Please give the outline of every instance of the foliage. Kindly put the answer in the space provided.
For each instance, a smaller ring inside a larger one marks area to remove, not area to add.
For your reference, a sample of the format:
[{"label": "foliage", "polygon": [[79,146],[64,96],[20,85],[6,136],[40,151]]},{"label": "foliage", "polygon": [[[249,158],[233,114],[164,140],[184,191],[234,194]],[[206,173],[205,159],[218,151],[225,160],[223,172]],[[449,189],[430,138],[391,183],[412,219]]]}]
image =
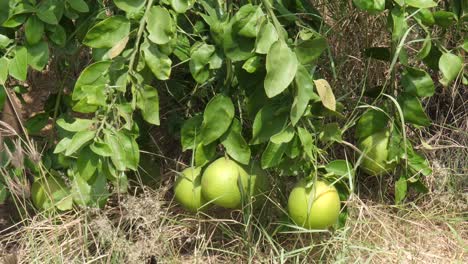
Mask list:
[{"label": "foliage", "polygon": [[[335,180],[344,200],[349,190],[346,179],[353,177],[356,167],[344,160],[329,161],[325,157],[331,146],[344,143],[346,129],[343,106],[334,95],[336,91],[318,69],[318,60],[330,52],[324,32],[328,29],[310,2],[299,0],[292,4],[285,1],[222,2],[209,0],[192,1],[184,0],[89,1],[81,0],[10,0],[0,2],[0,85],[7,90],[17,81],[26,81],[29,69],[41,71],[60,53],[75,57],[84,52],[92,53],[92,60],[81,72],[70,94],[59,92],[55,110],[43,114],[47,121],[50,117],[55,124],[57,145],[48,144],[50,150],[41,163],[30,165],[38,181],[42,172],[57,174],[66,179],[75,205],[100,207],[110,194],[107,184],[111,183],[115,191],[127,191],[129,174],[138,170],[142,145],[139,141],[146,133],[140,118],[152,126],[171,121],[160,116],[160,94],[166,89],[182,96],[174,99],[184,102],[186,117],[180,128],[182,151],[193,151],[194,166],[201,169],[224,153],[241,164],[248,164],[253,160],[260,160],[262,169],[272,170],[274,177],[297,175],[308,178],[317,171],[323,177]],[[432,96],[436,87],[431,77],[432,70],[438,71],[441,85],[447,86],[461,77],[466,84],[461,54],[466,48],[466,39],[457,46],[445,47],[431,31],[435,26],[445,32],[451,28],[461,27],[467,18],[466,1],[455,1],[445,10],[441,10],[433,0],[354,0],[356,7],[375,14],[385,12],[392,41],[390,47],[370,47],[364,53],[372,58],[391,62],[391,79],[374,99],[375,105],[385,112],[367,111],[357,124],[356,136],[358,140],[388,127],[393,131],[388,148],[390,158],[401,165],[396,171],[396,202],[404,201],[408,187],[420,182],[420,177],[431,173],[424,157],[414,151],[404,132],[407,124],[417,128],[431,125],[421,103],[422,98]],[[48,123],[36,121],[33,131],[39,131]],[[412,39],[411,33],[426,34],[423,39]],[[300,17],[294,13],[311,14]]]}]

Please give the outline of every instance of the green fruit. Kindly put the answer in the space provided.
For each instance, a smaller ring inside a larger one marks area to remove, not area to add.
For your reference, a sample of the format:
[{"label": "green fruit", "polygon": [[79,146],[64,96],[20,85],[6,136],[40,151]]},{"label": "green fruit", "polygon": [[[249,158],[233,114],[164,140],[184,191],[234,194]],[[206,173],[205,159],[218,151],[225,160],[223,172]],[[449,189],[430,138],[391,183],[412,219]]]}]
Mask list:
[{"label": "green fruit", "polygon": [[315,184],[306,189],[307,183],[304,179],[294,187],[290,194],[288,202],[288,207],[289,215],[296,224],[308,229],[325,229],[335,224],[340,213],[340,199],[336,188],[323,181],[316,181]]},{"label": "green fruit", "polygon": [[369,175],[381,175],[385,173],[388,173],[395,168],[396,164],[387,162],[388,158],[388,145],[390,136],[390,132],[387,130],[370,135],[359,142],[358,147],[367,155],[363,157],[361,165],[362,170]]},{"label": "green fruit", "polygon": [[182,171],[178,177],[176,181],[174,186],[175,200],[183,206],[187,210],[192,212],[196,212],[202,210],[206,208],[206,202],[201,193],[201,180],[200,169],[196,169],[191,167]]},{"label": "green fruit", "polygon": [[42,210],[46,210],[58,205],[59,202],[68,195],[68,191],[66,186],[64,182],[60,179],[55,177],[45,177],[47,178],[36,180],[32,185],[31,192],[31,196],[33,204],[37,209]]},{"label": "green fruit", "polygon": [[[249,188],[248,183],[248,175],[246,171],[234,161],[223,157],[218,159],[210,164],[204,171],[201,182],[202,188],[202,193],[206,200],[220,206],[227,208],[240,208],[242,201],[242,194],[247,192]],[[240,183],[243,190],[239,189]]]}]

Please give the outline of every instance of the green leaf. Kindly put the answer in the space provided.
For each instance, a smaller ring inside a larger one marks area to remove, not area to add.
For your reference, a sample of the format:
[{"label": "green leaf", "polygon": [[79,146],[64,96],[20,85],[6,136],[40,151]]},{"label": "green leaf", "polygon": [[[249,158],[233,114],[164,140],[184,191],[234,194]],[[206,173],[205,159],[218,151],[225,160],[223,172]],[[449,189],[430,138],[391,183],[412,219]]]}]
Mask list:
[{"label": "green leaf", "polygon": [[156,45],[149,45],[143,49],[145,61],[148,66],[151,70],[157,79],[161,80],[165,80],[169,79],[171,72],[172,61],[166,54],[162,53]]},{"label": "green leaf", "polygon": [[306,65],[311,63],[318,59],[321,54],[327,49],[328,45],[325,38],[319,37],[320,38],[311,39],[300,41],[296,44],[295,50],[294,50],[300,63],[304,65]]},{"label": "green leaf", "polygon": [[245,61],[245,63],[241,67],[249,73],[253,73],[255,72],[264,66],[263,58],[259,56],[254,56]]},{"label": "green leaf", "polygon": [[417,97],[407,94],[403,94],[399,96],[398,101],[402,110],[405,121],[416,125],[425,126],[430,126],[431,122],[425,113],[420,101]]},{"label": "green leaf", "polygon": [[41,72],[48,63],[49,59],[49,48],[47,42],[43,41],[40,42],[34,45],[29,45],[25,48],[27,48],[28,58],[28,64],[34,69]]},{"label": "green leaf", "polygon": [[3,111],[5,103],[7,99],[7,95],[5,89],[6,88],[2,85],[0,85],[0,109],[2,109],[2,111]]},{"label": "green leaf", "polygon": [[295,135],[295,131],[293,127],[291,126],[289,126],[285,128],[285,129],[278,133],[274,135],[270,138],[270,141],[275,144],[287,143],[291,141],[294,137]]},{"label": "green leaf", "polygon": [[192,7],[192,6],[195,1],[193,0],[170,0],[170,3],[174,11],[175,11],[178,13],[185,13],[188,9]]},{"label": "green leaf", "polygon": [[63,5],[63,1],[59,0],[44,0],[39,3],[36,14],[40,20],[41,20],[46,23],[55,25],[58,24],[62,17],[63,13],[64,6]]},{"label": "green leaf", "polygon": [[53,153],[56,154],[64,152],[68,147],[71,141],[71,138],[66,137],[59,141],[55,148]]},{"label": "green leaf", "polygon": [[271,98],[283,92],[289,85],[293,80],[296,74],[297,69],[298,65],[297,59],[295,54],[287,45],[284,41],[276,41],[271,47],[266,57],[266,69],[267,73],[265,78],[264,85],[265,91],[268,97]]},{"label": "green leaf", "polygon": [[111,48],[115,46],[118,42],[130,34],[130,21],[126,18],[122,16],[113,16],[99,22],[92,27],[87,33],[82,43],[93,48]]},{"label": "green leaf", "polygon": [[391,12],[392,30],[392,40],[394,43],[398,43],[408,28],[408,26],[404,12],[400,9],[398,7],[394,7]]},{"label": "green leaf", "polygon": [[447,28],[457,23],[458,19],[456,15],[452,12],[445,11],[441,10],[434,12],[433,15],[435,20],[435,24],[436,24],[444,28]]},{"label": "green leaf", "polygon": [[158,93],[156,89],[148,85],[144,85],[142,88],[137,90],[136,106],[141,110],[143,118],[150,124],[158,125],[160,124],[159,113],[159,100]]},{"label": "green leaf", "polygon": [[261,54],[267,54],[272,44],[276,42],[279,38],[275,28],[273,24],[270,22],[266,21],[266,22],[262,24],[258,32],[256,41],[255,46],[255,52]]},{"label": "green leaf", "polygon": [[[255,47],[255,39],[246,37],[239,35],[233,27],[231,23],[224,26],[224,33],[222,37],[223,44],[225,56],[229,58],[234,62],[245,60],[253,56],[253,51]],[[234,19],[230,21],[235,21]]]},{"label": "green leaf", "polygon": [[197,42],[192,47],[190,53],[191,58],[189,62],[190,71],[195,80],[199,83],[204,83],[209,77],[209,63],[212,57],[215,53],[215,46],[206,44],[205,43]]},{"label": "green leaf", "polygon": [[214,158],[216,154],[216,148],[217,144],[213,142],[213,143],[206,145],[206,146],[201,143],[196,147],[195,152],[195,165],[198,167],[202,167]]},{"label": "green leaf", "polygon": [[99,164],[99,156],[96,155],[89,147],[85,147],[80,151],[76,164],[77,173],[81,176],[80,177],[86,181],[90,180],[93,176],[96,171],[97,171]]},{"label": "green leaf", "polygon": [[342,131],[337,123],[330,123],[325,125],[319,135],[320,139],[321,140],[325,142],[331,141],[332,142],[342,142],[342,136],[341,136],[343,132]]},{"label": "green leaf", "polygon": [[133,13],[138,11],[144,7],[146,1],[144,0],[113,0],[114,4],[120,9],[128,13]]},{"label": "green leaf", "polygon": [[260,7],[261,6],[254,6],[250,4],[246,4],[241,7],[236,13],[234,17],[235,21],[233,25],[233,30],[237,32],[241,36],[251,38],[255,38],[257,35],[258,28],[260,24],[259,21],[264,18],[265,15]]},{"label": "green leaf", "polygon": [[440,57],[439,62],[439,68],[441,72],[443,77],[439,80],[441,84],[445,85],[443,86],[448,86],[452,81],[456,79],[463,67],[463,59],[456,55],[449,53],[445,53]]},{"label": "green leaf", "polygon": [[405,3],[409,6],[415,7],[418,8],[427,8],[436,7],[437,5],[437,3],[432,0],[405,0]]},{"label": "green leaf", "polygon": [[407,194],[407,186],[408,188],[407,180],[405,176],[400,176],[400,178],[396,181],[395,186],[395,202],[396,204],[400,204],[405,198]]},{"label": "green leaf", "polygon": [[419,59],[423,59],[427,57],[429,55],[432,45],[431,35],[428,33],[425,39],[421,48],[417,54],[417,58]]},{"label": "green leaf", "polygon": [[419,174],[419,173],[425,176],[429,176],[432,172],[429,161],[423,156],[413,150],[409,150],[407,160],[408,158],[408,164],[413,174]]},{"label": "green leaf", "polygon": [[356,132],[355,134],[357,139],[360,140],[385,129],[386,129],[389,118],[384,112],[377,110],[373,109],[369,109],[361,116],[357,123],[356,128]]},{"label": "green leaf", "polygon": [[293,159],[299,156],[301,149],[300,150],[301,144],[301,143],[298,136],[295,136],[287,145],[287,147],[285,151],[285,153],[289,158]]},{"label": "green leaf", "polygon": [[118,131],[117,133],[116,131],[116,137],[119,143],[122,147],[125,152],[125,160],[126,168],[136,171],[138,169],[138,165],[140,157],[139,146],[136,141],[134,137],[127,134],[122,131]]},{"label": "green leaf", "polygon": [[250,144],[254,145],[263,143],[269,141],[272,136],[282,131],[286,124],[288,116],[287,112],[276,113],[277,107],[278,106],[271,104],[266,105],[258,111],[255,117],[252,129],[253,134],[251,139]]},{"label": "green leaf", "polygon": [[73,9],[81,13],[85,13],[89,12],[89,8],[87,4],[84,0],[66,0],[72,9]]},{"label": "green leaf", "polygon": [[201,139],[204,145],[207,145],[220,138],[229,128],[232,122],[234,115],[234,106],[230,98],[224,95],[215,95],[206,106],[203,116],[203,120],[201,132]]},{"label": "green leaf", "polygon": [[95,122],[94,120],[88,119],[75,118],[72,122],[67,122],[65,119],[61,118],[56,121],[57,125],[63,129],[67,131],[74,132],[85,131],[91,129]]},{"label": "green leaf", "polygon": [[[4,85],[7,80],[8,76],[9,65],[9,61],[7,58],[3,57],[1,57],[0,60],[0,85]],[[3,107],[0,107],[0,109],[3,109]],[[2,89],[4,88],[0,89],[0,90],[4,90]]]},{"label": "green leaf", "polygon": [[42,38],[44,31],[44,23],[35,16],[33,15],[29,17],[24,26],[25,34],[27,42],[32,45],[38,43]]},{"label": "green leaf", "polygon": [[64,47],[66,43],[66,33],[64,29],[61,25],[56,25],[54,26],[48,26],[47,28],[48,32],[49,30],[48,37],[52,42],[61,47]]},{"label": "green leaf", "polygon": [[0,48],[6,48],[14,41],[12,40],[8,37],[2,34],[0,34]]},{"label": "green leaf", "polygon": [[433,14],[430,9],[419,9],[419,11],[416,15],[415,18],[420,20],[423,24],[427,26],[431,26],[434,25],[435,21]]},{"label": "green leaf", "polygon": [[28,58],[27,49],[23,46],[17,46],[15,49],[15,56],[10,60],[8,68],[9,70],[9,74],[16,79],[21,81],[25,81],[27,76]]},{"label": "green leaf", "polygon": [[380,12],[384,10],[385,8],[385,0],[353,0],[353,3],[359,8],[365,11],[376,12]]},{"label": "green leaf", "polygon": [[336,100],[332,89],[329,83],[324,79],[317,79],[319,80],[314,80],[314,83],[319,96],[324,107],[325,107],[330,110],[335,111],[336,111]]},{"label": "green leaf", "polygon": [[83,179],[78,175],[76,173],[73,177],[71,189],[71,194],[73,198],[73,200],[77,205],[86,206],[91,200],[91,186]]},{"label": "green leaf", "polygon": [[286,150],[287,144],[275,144],[271,142],[269,142],[261,157],[261,165],[262,169],[265,169],[273,167],[279,165]]},{"label": "green leaf", "polygon": [[82,71],[75,84],[72,96],[72,100],[80,100],[87,97],[86,88],[90,86],[96,86],[108,84],[109,80],[108,71],[112,61],[101,61],[92,64],[88,66]]},{"label": "green leaf", "polygon": [[353,168],[352,164],[345,160],[335,160],[330,162],[325,166],[325,170],[329,173],[333,173],[335,175],[340,178],[343,177],[344,179],[353,178],[355,174],[355,170]]},{"label": "green leaf", "polygon": [[90,141],[95,138],[96,135],[96,131],[81,131],[74,134],[74,135],[70,141],[65,151],[65,156],[70,156]]},{"label": "green leaf", "polygon": [[296,92],[290,113],[290,117],[292,125],[295,126],[304,114],[310,100],[317,101],[321,100],[319,96],[314,92],[314,83],[312,77],[304,66],[299,65],[297,71],[294,82],[296,88]]},{"label": "green leaf", "polygon": [[25,126],[27,130],[30,134],[37,134],[47,125],[49,118],[49,117],[48,113],[41,113],[35,115],[26,121]]},{"label": "green leaf", "polygon": [[194,149],[197,144],[201,141],[201,135],[200,133],[203,120],[203,116],[201,115],[196,115],[185,121],[181,129],[181,138],[182,150],[184,151],[188,149]]},{"label": "green leaf", "polygon": [[405,92],[420,97],[428,97],[433,95],[435,91],[435,87],[431,77],[427,72],[421,69],[409,67],[406,67],[402,77],[402,84],[404,88]]},{"label": "green leaf", "polygon": [[315,158],[313,154],[314,145],[314,141],[310,132],[305,129],[301,127],[297,127],[297,133],[298,135],[304,151],[308,157],[312,160],[315,160]]},{"label": "green leaf", "polygon": [[152,6],[149,13],[146,19],[146,23],[147,21],[146,27],[149,33],[148,38],[154,43],[162,45],[167,43],[175,37],[176,30],[175,29],[175,24],[168,10],[160,6]]},{"label": "green leaf", "polygon": [[106,142],[99,140],[97,140],[90,145],[90,149],[96,154],[100,156],[107,157],[111,157],[112,155],[112,150]]},{"label": "green leaf", "polygon": [[240,121],[238,119],[234,118],[229,130],[225,133],[221,139],[221,142],[226,149],[227,154],[237,161],[243,164],[249,164],[250,161],[251,151],[249,146],[245,140],[242,135],[242,129]]},{"label": "green leaf", "polygon": [[112,152],[111,158],[112,162],[118,171],[125,171],[126,169],[126,163],[125,159],[126,159],[125,149],[123,148],[123,144],[121,144],[116,136],[111,132],[106,130],[104,136],[104,142],[111,148]]}]

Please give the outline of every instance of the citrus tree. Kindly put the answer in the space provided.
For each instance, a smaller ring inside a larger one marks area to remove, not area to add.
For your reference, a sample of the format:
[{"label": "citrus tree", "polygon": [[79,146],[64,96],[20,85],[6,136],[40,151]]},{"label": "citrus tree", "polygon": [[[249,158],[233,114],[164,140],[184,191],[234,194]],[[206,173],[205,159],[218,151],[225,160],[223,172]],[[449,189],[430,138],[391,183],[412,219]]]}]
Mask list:
[{"label": "citrus tree", "polygon": [[[177,111],[184,121],[175,124],[182,150],[191,153],[189,163],[192,168],[180,174],[199,192],[200,184],[203,192],[204,172],[211,162],[223,156],[250,175],[253,166],[269,172],[280,183],[289,180],[285,176],[297,176],[306,179],[299,184],[307,194],[318,178],[330,184],[345,199],[355,184],[355,170],[361,166],[364,173],[396,178],[395,202],[403,202],[409,185],[425,191],[420,177],[431,173],[427,160],[413,149],[411,141],[406,138],[406,131],[430,125],[421,103],[421,98],[432,96],[435,90],[433,76],[440,76],[440,85],[447,86],[454,82],[465,81],[462,55],[468,47],[462,33],[467,11],[466,1],[452,1],[451,5],[441,6],[431,0],[354,0],[354,6],[374,14],[385,13],[392,45],[385,47],[370,47],[363,52],[372,59],[388,61],[390,74],[386,84],[358,100],[368,111],[355,111],[335,98],[336,91],[327,80],[325,72],[318,67],[332,55],[325,33],[329,28],[311,0],[290,1],[138,0],[131,1],[37,0],[10,0],[0,2],[0,65],[1,103],[8,100],[8,89],[21,94],[21,86],[31,70],[40,71],[53,65],[65,73],[57,94],[52,97],[45,111],[26,121],[24,133],[35,134],[52,120],[54,131],[52,138],[44,141],[47,151],[40,162],[25,162],[37,181],[60,178],[60,192],[50,191],[48,206],[68,210],[74,206],[103,206],[110,194],[109,182],[115,191],[127,191],[128,176],[139,168],[147,126],[171,122],[170,117],[160,117],[160,106],[165,106],[164,112]],[[333,149],[349,148],[356,150],[356,159],[336,160],[328,154]],[[207,200],[198,193],[195,204],[186,207],[195,212]],[[443,36],[451,30],[457,31],[456,38],[445,43]],[[77,62],[85,66],[75,79],[73,74]],[[355,124],[356,132],[353,137],[348,132]],[[355,138],[358,148],[346,138]],[[6,158],[3,165],[14,167]],[[74,84],[66,83],[72,77]]]}]

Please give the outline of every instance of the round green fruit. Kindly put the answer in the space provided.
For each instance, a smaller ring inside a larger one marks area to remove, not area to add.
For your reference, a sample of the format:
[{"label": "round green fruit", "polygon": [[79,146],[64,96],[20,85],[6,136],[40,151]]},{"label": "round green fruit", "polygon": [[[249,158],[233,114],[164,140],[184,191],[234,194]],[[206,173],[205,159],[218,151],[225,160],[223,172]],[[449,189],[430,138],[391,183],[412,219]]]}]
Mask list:
[{"label": "round green fruit", "polygon": [[288,201],[288,207],[289,215],[296,224],[308,229],[325,229],[335,224],[340,213],[340,199],[336,188],[323,181],[317,181],[312,186],[307,188],[307,182],[303,179],[295,186],[290,194]]},{"label": "round green fruit", "polygon": [[[204,171],[201,182],[203,196],[208,201],[225,208],[240,208],[242,201],[242,193],[248,193],[247,192],[249,188],[248,178],[249,176],[243,168],[234,161],[223,157],[218,159],[210,164]],[[242,186],[242,192],[241,191],[240,186]]]},{"label": "round green fruit", "polygon": [[388,163],[388,147],[390,136],[390,132],[387,130],[370,135],[359,142],[358,147],[367,155],[363,157],[362,162],[360,167],[364,170],[363,171],[369,175],[381,175],[385,173],[388,173],[395,168],[396,163]]},{"label": "round green fruit", "polygon": [[200,169],[196,169],[192,167],[182,170],[180,177],[179,175],[174,186],[175,200],[183,206],[187,210],[192,212],[196,212],[205,209],[206,202],[201,193],[201,176]]},{"label": "round green fruit", "polygon": [[37,180],[32,184],[31,191],[31,196],[33,204],[36,208],[40,210],[44,210],[49,209],[53,207],[68,194],[67,188],[65,184],[61,179],[54,177],[49,177]]}]

